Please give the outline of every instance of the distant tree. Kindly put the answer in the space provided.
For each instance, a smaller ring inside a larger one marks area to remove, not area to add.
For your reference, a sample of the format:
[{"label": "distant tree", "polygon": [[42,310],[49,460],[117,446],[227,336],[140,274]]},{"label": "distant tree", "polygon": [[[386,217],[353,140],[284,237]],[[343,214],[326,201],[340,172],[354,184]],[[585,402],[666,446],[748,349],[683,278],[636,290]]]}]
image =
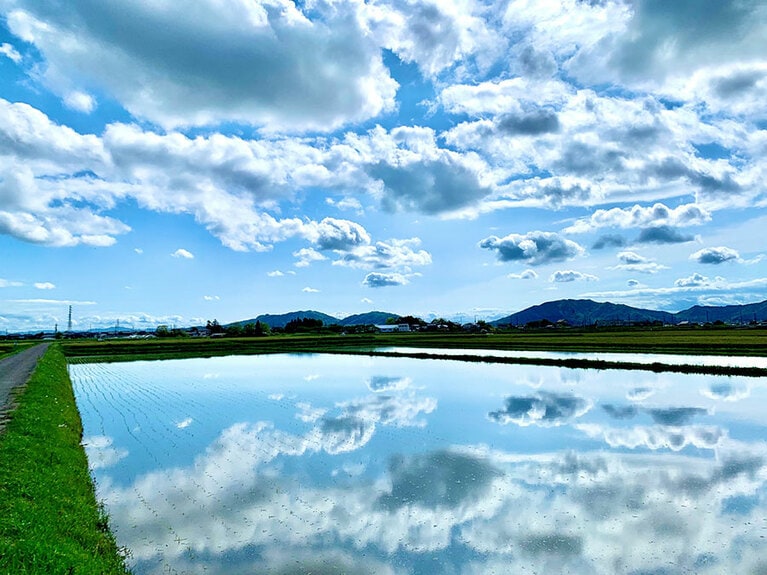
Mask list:
[{"label": "distant tree", "polygon": [[284,331],[287,333],[307,332],[320,329],[323,325],[322,320],[309,318],[298,318],[288,322],[284,327]]},{"label": "distant tree", "polygon": [[[227,336],[236,337],[242,336],[244,333],[244,328],[237,324],[233,324],[226,327],[224,331]],[[221,333],[219,332],[211,332],[214,333]]]},{"label": "distant tree", "polygon": [[212,322],[209,320],[207,321],[206,326],[207,329],[210,334],[224,333],[224,329],[215,318]]},{"label": "distant tree", "polygon": [[155,335],[158,337],[170,337],[171,335],[171,331],[168,327],[167,325],[158,325],[155,331]]},{"label": "distant tree", "polygon": [[268,324],[257,321],[255,325],[255,334],[253,335],[260,336],[264,336],[269,335],[270,331],[270,327]]},{"label": "distant tree", "polygon": [[424,326],[428,324],[422,319],[411,315],[401,316],[395,319],[392,323],[397,324],[407,324],[413,326]]}]

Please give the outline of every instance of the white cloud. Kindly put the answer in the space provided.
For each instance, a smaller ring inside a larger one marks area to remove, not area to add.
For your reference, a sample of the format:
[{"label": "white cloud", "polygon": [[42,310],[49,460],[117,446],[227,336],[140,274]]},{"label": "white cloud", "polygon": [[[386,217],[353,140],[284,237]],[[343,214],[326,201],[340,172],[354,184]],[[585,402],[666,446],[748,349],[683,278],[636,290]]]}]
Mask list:
[{"label": "white cloud", "polygon": [[408,239],[394,239],[387,241],[379,241],[372,245],[365,245],[356,247],[343,254],[332,265],[346,266],[354,268],[363,269],[409,268],[430,265],[432,261],[430,253],[424,250],[415,250],[422,243],[418,237]]},{"label": "white cloud", "polygon": [[690,255],[690,259],[702,264],[713,264],[717,265],[729,261],[740,261],[740,255],[736,250],[726,247],[712,247],[702,249]]},{"label": "white cloud", "polygon": [[274,271],[267,272],[267,276],[270,277],[282,277],[285,275],[282,271],[278,270],[274,270]]},{"label": "white cloud", "polygon": [[522,272],[517,274],[513,273],[506,276],[511,279],[537,279],[538,275],[535,271],[531,269],[527,269]]},{"label": "white cloud", "polygon": [[18,287],[22,287],[24,284],[21,282],[0,278],[0,288]]},{"label": "white cloud", "polygon": [[696,272],[691,275],[690,277],[675,279],[674,285],[678,287],[692,287],[711,286],[714,282],[723,283],[725,278],[718,277],[713,281],[709,278]]},{"label": "white cloud", "polygon": [[628,271],[649,274],[655,274],[665,269],[669,269],[668,266],[660,264],[651,259],[631,251],[624,251],[618,253],[616,257],[623,263],[607,268],[613,270]]},{"label": "white cloud", "polygon": [[598,277],[593,275],[571,270],[557,270],[549,278],[549,282],[556,283],[564,283],[576,281],[599,281]]},{"label": "white cloud", "polygon": [[94,110],[96,106],[96,101],[91,95],[78,91],[68,92],[64,97],[64,102],[67,107],[74,110],[88,114]]},{"label": "white cloud", "polygon": [[299,260],[294,265],[299,268],[308,267],[312,262],[322,261],[327,259],[323,254],[312,248],[303,248],[296,251],[291,254]]},{"label": "white cloud", "polygon": [[127,450],[113,446],[114,441],[111,437],[103,436],[90,436],[83,438],[82,443],[87,455],[88,460],[88,464],[91,470],[101,469],[111,467],[129,455]]},{"label": "white cloud", "polygon": [[325,200],[328,205],[338,208],[340,210],[351,210],[355,211],[359,214],[362,214],[363,210],[361,202],[356,198],[350,197],[346,197],[336,201],[332,198],[329,197]]},{"label": "white cloud", "polygon": [[650,207],[642,206],[637,204],[630,208],[614,208],[597,210],[587,219],[580,219],[564,230],[568,233],[583,233],[606,227],[631,228],[654,226],[687,226],[700,225],[711,220],[711,215],[705,208],[696,204],[689,204],[681,205],[675,208],[670,208],[661,203],[657,203]]},{"label": "white cloud", "polygon": [[179,248],[174,252],[170,255],[175,258],[190,259],[194,259],[194,255],[190,252],[187,250],[183,248]]},{"label": "white cloud", "polygon": [[572,259],[584,253],[584,249],[578,244],[555,233],[535,231],[524,234],[510,234],[502,238],[491,236],[484,239],[479,243],[479,247],[497,252],[498,259],[503,262],[518,261],[526,262],[532,265],[539,265]]},{"label": "white cloud", "polygon": [[[265,126],[271,129],[331,129],[352,121],[366,120],[393,108],[397,85],[383,65],[380,50],[364,28],[354,3],[316,4],[307,12],[288,0],[270,0],[255,4],[241,0],[232,3],[224,11],[215,0],[198,1],[193,11],[179,5],[158,5],[129,0],[117,7],[104,4],[96,9],[86,2],[72,1],[54,11],[20,0],[6,18],[11,31],[26,42],[34,44],[46,60],[43,76],[52,90],[64,93],[92,84],[113,95],[135,116],[167,127],[217,124],[228,121]],[[119,35],[110,25],[120,21]]]},{"label": "white cloud", "polygon": [[360,300],[361,303],[371,304],[374,303],[373,300],[370,299],[365,297]]},{"label": "white cloud", "polygon": [[321,290],[317,289],[311,287],[304,287],[302,290],[302,292],[307,293],[319,293],[320,291]]},{"label": "white cloud", "polygon": [[348,251],[358,246],[370,244],[371,238],[367,231],[360,225],[352,221],[329,218],[325,218],[317,224],[313,222],[305,226],[304,235],[317,246],[319,250]]},{"label": "white cloud", "polygon": [[215,295],[204,295],[203,298],[206,301],[219,301],[221,298],[219,296]]},{"label": "white cloud", "polygon": [[184,429],[190,426],[194,421],[194,419],[190,417],[188,417],[175,424],[175,426],[179,429]]},{"label": "white cloud", "polygon": [[596,424],[576,424],[574,427],[592,438],[602,438],[609,446],[634,449],[642,447],[653,450],[668,449],[675,451],[680,451],[689,445],[701,449],[715,449],[727,436],[726,430],[713,426],[692,425],[684,426],[665,426],[661,425],[647,426],[637,426],[630,428],[622,428],[603,426]]},{"label": "white cloud", "polygon": [[33,284],[36,289],[45,290],[50,290],[55,289],[56,285],[50,282],[37,282]]},{"label": "white cloud", "polygon": [[397,273],[388,273],[372,272],[367,274],[362,283],[368,287],[375,288],[406,285],[410,282],[404,275]]},{"label": "white cloud", "polygon": [[142,248],[134,248],[134,252],[139,255],[142,255],[144,253]]},{"label": "white cloud", "polygon": [[8,58],[17,64],[21,62],[22,58],[21,54],[9,43],[2,43],[0,46],[0,54]]}]

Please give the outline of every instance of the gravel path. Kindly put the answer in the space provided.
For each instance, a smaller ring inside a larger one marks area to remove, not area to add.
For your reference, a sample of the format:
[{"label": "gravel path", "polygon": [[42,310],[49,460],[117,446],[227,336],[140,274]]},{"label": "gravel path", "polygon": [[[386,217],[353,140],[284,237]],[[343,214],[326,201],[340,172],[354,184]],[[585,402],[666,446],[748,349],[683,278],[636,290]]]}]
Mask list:
[{"label": "gravel path", "polygon": [[13,397],[12,390],[17,387],[21,387],[26,384],[37,364],[38,359],[45,353],[49,344],[39,344],[0,361],[0,432],[4,429],[8,414],[13,410]]}]

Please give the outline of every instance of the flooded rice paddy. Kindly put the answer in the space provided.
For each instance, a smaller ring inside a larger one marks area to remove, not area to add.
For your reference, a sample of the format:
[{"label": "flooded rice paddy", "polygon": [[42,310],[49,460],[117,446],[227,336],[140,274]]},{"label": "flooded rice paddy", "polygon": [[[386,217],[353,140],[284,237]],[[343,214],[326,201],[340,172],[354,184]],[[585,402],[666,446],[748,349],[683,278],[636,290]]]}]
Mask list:
[{"label": "flooded rice paddy", "polygon": [[69,368],[85,430],[85,443],[100,499],[104,500],[119,544],[131,550],[131,566],[136,574],[185,573],[238,574],[505,574],[509,573],[648,574],[767,573],[767,382],[763,379],[469,363],[398,358],[310,355],[306,354],[74,365]]}]

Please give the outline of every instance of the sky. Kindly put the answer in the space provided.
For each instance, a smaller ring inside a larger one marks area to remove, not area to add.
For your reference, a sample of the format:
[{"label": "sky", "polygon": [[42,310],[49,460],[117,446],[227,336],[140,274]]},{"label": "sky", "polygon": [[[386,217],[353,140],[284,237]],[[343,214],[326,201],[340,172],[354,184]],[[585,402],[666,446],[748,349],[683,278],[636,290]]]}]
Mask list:
[{"label": "sky", "polygon": [[142,329],[161,324],[192,325],[215,319],[222,323],[273,313],[313,309],[341,317],[372,310],[414,315],[493,319],[550,300],[579,297],[676,312],[692,305],[750,303],[767,299],[765,228],[767,224],[767,2],[763,0],[564,0],[552,1],[300,0],[94,1],[0,0],[0,330],[65,329],[71,304],[73,330],[119,324]]}]

